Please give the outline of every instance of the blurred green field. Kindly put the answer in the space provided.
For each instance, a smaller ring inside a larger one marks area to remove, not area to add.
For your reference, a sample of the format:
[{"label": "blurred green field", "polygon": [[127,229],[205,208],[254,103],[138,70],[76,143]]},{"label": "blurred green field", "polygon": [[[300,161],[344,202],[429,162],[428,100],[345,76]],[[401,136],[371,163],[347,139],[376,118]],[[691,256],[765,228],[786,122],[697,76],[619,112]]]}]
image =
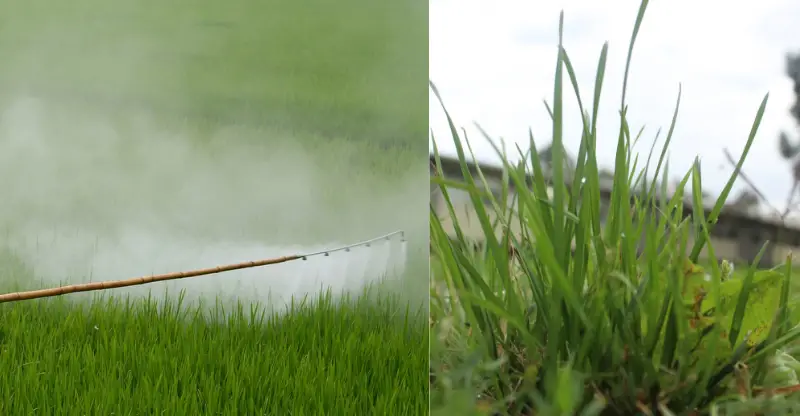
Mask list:
[{"label": "blurred green field", "polygon": [[[411,242],[421,253],[427,245],[427,192],[408,184],[427,180],[427,101],[427,2],[372,3],[364,0],[293,2],[287,0],[216,2],[116,2],[81,0],[67,4],[44,0],[4,2],[0,22],[0,112],[18,105],[21,98],[33,97],[56,109],[35,117],[27,113],[0,121],[0,150],[4,150],[5,186],[20,186],[14,176],[54,175],[80,176],[90,189],[100,174],[148,175],[142,164],[176,164],[171,170],[160,166],[155,173],[175,176],[187,171],[213,172],[219,178],[232,171],[240,195],[246,192],[288,193],[285,205],[301,206],[302,192],[315,192],[315,204],[328,206],[345,220],[307,214],[305,228],[271,226],[285,221],[240,214],[236,228],[265,228],[272,235],[302,240],[337,237],[350,239],[400,228],[419,228]],[[10,136],[47,135],[45,145],[69,156],[70,163],[50,163],[49,155],[37,159],[38,167],[23,161],[38,148],[7,144]],[[101,213],[85,199],[101,195],[90,191],[76,204],[67,196],[67,223],[81,216],[100,222],[117,220],[116,216]],[[141,194],[115,192],[118,208],[157,193],[163,199],[165,191],[136,189]],[[319,191],[287,188],[309,177],[327,183]],[[0,222],[16,224],[21,213],[30,214],[30,206],[11,212],[0,212]],[[174,161],[175,141],[190,143]],[[376,204],[364,203],[363,199],[392,200]],[[206,221],[204,227],[231,227]],[[102,143],[104,154],[94,154],[98,143]],[[153,173],[150,182],[164,180]],[[50,165],[67,165],[51,172]],[[308,160],[295,161],[299,152]],[[44,179],[48,189],[55,179]],[[275,216],[267,210],[260,217]]]},{"label": "blurred green field", "polygon": [[0,54],[4,62],[0,71],[0,94],[7,97],[27,91],[107,106],[145,105],[168,115],[193,115],[214,121],[275,126],[313,131],[331,137],[364,140],[423,152],[423,135],[427,134],[427,85],[419,81],[427,79],[427,18],[427,3],[414,1],[377,3],[362,0],[294,2],[288,0],[215,2],[207,1],[128,2],[89,0],[61,3],[45,0],[4,2],[0,23]]}]

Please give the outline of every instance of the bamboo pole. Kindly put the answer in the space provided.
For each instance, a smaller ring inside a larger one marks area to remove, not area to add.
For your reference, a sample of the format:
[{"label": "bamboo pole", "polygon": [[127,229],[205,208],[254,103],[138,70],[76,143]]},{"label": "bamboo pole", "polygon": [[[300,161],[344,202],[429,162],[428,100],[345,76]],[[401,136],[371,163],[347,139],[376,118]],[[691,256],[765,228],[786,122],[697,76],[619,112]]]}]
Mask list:
[{"label": "bamboo pole", "polygon": [[196,270],[138,277],[129,279],[79,284],[51,288],[11,293],[0,295],[0,303],[58,296],[73,293],[102,290],[147,284],[155,282],[187,278],[220,273],[236,270],[278,264],[307,257],[300,255],[294,255],[262,260],[247,262]]},{"label": "bamboo pole", "polygon": [[294,255],[227,265],[210,268],[188,271],[138,277],[129,279],[79,284],[43,289],[4,294],[0,295],[0,303],[10,302],[57,296],[73,293],[102,290],[147,284],[155,282],[187,278],[220,273],[237,270],[271,265],[318,256],[328,256],[332,253],[343,251],[347,252],[356,247],[369,247],[373,243],[383,240],[389,241],[394,235],[400,235],[401,241],[406,242],[404,231],[399,230],[381,236],[337,248],[299,255]]}]

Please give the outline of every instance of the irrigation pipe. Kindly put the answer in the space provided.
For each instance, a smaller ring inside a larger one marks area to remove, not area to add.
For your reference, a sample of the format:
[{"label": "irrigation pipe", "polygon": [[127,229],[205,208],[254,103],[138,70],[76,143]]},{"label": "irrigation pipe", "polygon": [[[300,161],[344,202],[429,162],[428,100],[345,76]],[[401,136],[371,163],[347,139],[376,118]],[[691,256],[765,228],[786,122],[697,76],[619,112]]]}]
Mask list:
[{"label": "irrigation pipe", "polygon": [[356,243],[327,250],[304,254],[293,255],[227,265],[210,268],[187,271],[145,276],[128,279],[70,285],[52,288],[27,291],[10,293],[0,295],[0,303],[11,302],[41,298],[58,296],[72,293],[103,290],[146,284],[157,282],[187,278],[271,265],[300,260],[306,260],[311,257],[320,256],[328,256],[332,253],[343,251],[348,252],[355,247],[370,247],[372,243],[384,240],[389,240],[394,236],[399,234],[404,242],[404,232],[400,230],[378,237]]}]

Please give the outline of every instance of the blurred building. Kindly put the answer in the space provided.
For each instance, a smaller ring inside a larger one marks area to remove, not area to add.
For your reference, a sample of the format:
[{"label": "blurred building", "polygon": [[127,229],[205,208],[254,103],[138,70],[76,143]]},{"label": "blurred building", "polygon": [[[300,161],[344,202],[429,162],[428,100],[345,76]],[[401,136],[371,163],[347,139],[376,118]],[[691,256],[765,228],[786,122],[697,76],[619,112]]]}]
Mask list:
[{"label": "blurred building", "polygon": [[[800,250],[800,226],[793,221],[786,221],[779,218],[769,217],[750,212],[727,209],[723,209],[716,224],[711,231],[711,239],[716,256],[734,261],[752,263],[765,242],[770,241],[761,262],[761,267],[770,267],[782,263],[791,252]],[[472,243],[478,245],[482,244],[485,237],[481,226],[475,215],[474,206],[467,191],[451,187],[448,192],[464,236]],[[467,166],[476,182],[480,182],[479,171],[483,176],[495,195],[502,194],[503,168],[498,166],[482,165],[468,162]],[[431,209],[441,220],[444,228],[451,238],[455,237],[453,222],[438,185],[431,184]],[[446,179],[457,181],[463,180],[460,163],[457,159],[440,156],[442,173]],[[611,194],[612,184],[609,177],[601,177],[601,222],[607,214]],[[695,209],[689,201],[684,201],[684,217],[691,217]],[[491,219],[495,218],[490,200],[487,197],[484,201]],[[706,200],[703,209],[707,217],[710,213],[713,202]],[[436,175],[435,160],[431,155],[431,175]],[[511,225],[511,233],[520,232],[518,222]],[[503,230],[496,226],[495,232],[498,237],[502,235]],[[515,192],[512,185],[508,192]],[[705,248],[701,256],[706,256]],[[691,249],[691,239],[688,244]]]}]

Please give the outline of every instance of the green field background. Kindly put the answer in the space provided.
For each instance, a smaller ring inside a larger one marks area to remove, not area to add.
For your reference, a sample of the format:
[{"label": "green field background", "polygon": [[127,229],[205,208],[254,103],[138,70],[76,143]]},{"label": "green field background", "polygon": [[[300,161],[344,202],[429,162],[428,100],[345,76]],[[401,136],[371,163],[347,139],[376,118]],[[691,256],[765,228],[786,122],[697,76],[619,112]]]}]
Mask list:
[{"label": "green field background", "polygon": [[[346,1],[145,1],[133,2],[86,0],[69,1],[3,1],[0,16],[0,111],[0,183],[9,202],[0,209],[0,227],[7,229],[7,240],[64,227],[111,234],[122,224],[132,228],[144,222],[166,234],[181,233],[208,239],[256,238],[268,244],[307,244],[330,241],[349,242],[404,228],[411,239],[411,256],[420,280],[427,280],[427,83],[427,3],[416,1],[392,2]],[[419,299],[427,297],[422,285],[415,285]]]},{"label": "green field background", "polygon": [[285,0],[259,1],[148,1],[132,2],[89,0],[59,2],[35,0],[31,1],[4,1],[0,22],[0,86],[6,95],[28,89],[67,98],[114,105],[142,104],[171,112],[257,125],[282,125],[418,150],[424,142],[413,137],[427,133],[426,85],[427,63],[427,3],[416,1],[386,2],[313,0],[301,2]]}]

